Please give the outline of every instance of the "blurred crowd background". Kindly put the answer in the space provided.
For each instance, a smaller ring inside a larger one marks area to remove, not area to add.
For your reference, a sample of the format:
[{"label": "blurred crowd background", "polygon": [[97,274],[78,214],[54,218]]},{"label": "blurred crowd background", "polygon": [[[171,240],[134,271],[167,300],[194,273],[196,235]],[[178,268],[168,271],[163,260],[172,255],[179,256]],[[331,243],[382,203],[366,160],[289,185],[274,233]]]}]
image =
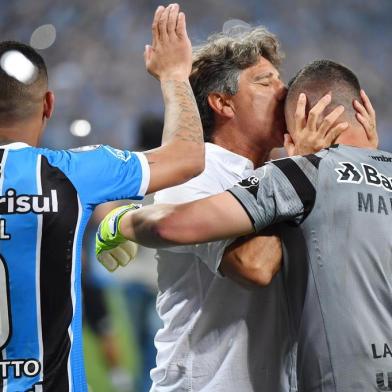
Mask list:
[{"label": "blurred crowd background", "polygon": [[[158,82],[145,72],[143,57],[144,45],[150,43],[152,14],[160,2],[153,0],[0,0],[0,32],[2,40],[17,40],[30,44],[40,51],[48,64],[50,87],[56,93],[56,111],[49,124],[42,145],[53,148],[66,148],[92,144],[106,143],[118,148],[135,150],[151,148],[159,145],[162,126],[163,105]],[[226,21],[236,19],[255,25],[264,24],[280,38],[286,59],[282,67],[283,78],[286,82],[305,64],[317,58],[328,58],[347,65],[356,73],[376,109],[381,149],[392,150],[392,134],[390,128],[392,121],[390,76],[392,60],[392,0],[386,0],[291,0],[185,0],[179,2],[187,17],[188,32],[194,45],[204,41],[211,33],[221,31]],[[85,251],[86,305],[89,309],[86,319],[85,342],[87,369],[90,386],[94,392],[128,391],[143,392],[148,390],[148,370],[154,363],[154,351],[151,339],[159,325],[154,309],[155,283],[155,268],[152,250],[142,250],[136,263],[128,268],[111,275],[102,269],[93,258],[92,235],[87,235]],[[96,229],[92,224],[91,233]]]}]

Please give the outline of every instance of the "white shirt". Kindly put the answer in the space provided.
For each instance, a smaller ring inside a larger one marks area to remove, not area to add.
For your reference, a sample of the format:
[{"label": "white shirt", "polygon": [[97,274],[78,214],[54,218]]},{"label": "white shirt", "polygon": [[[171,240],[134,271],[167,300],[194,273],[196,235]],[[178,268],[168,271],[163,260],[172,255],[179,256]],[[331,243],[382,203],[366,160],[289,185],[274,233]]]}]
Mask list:
[{"label": "white shirt", "polygon": [[[155,344],[157,348],[157,367],[150,372],[153,382],[151,392],[257,392],[281,392],[296,391],[295,372],[295,357],[290,352],[287,306],[281,274],[277,275],[271,284],[265,288],[245,289],[229,279],[220,277],[217,271],[223,253],[230,240],[205,244],[177,247],[158,251],[158,287],[157,310],[164,324],[155,337]],[[247,159],[211,143],[206,143],[206,167],[203,173],[185,184],[158,192],[155,198],[156,203],[179,203],[198,199],[224,191],[243,178],[253,169],[253,164]]]}]

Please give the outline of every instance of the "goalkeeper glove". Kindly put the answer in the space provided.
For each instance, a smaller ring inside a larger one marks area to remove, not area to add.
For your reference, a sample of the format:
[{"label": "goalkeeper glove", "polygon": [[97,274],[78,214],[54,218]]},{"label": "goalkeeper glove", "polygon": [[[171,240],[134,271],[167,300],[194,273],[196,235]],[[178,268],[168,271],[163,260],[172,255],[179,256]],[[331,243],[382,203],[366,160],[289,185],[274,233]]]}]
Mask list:
[{"label": "goalkeeper glove", "polygon": [[121,219],[126,212],[140,208],[140,205],[130,204],[130,205],[119,207],[113,210],[103,219],[98,228],[96,235],[96,258],[103,264],[105,268],[112,272],[120,265],[125,266],[136,257],[137,249],[137,244],[126,239],[121,233],[119,227]]}]

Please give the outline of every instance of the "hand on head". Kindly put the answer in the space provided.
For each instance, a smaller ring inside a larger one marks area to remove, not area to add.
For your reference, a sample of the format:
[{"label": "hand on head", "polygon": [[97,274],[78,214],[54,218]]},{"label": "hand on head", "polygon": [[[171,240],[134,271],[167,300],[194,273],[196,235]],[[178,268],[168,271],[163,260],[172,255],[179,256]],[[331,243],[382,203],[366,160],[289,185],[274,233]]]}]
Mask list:
[{"label": "hand on head", "polygon": [[[305,94],[301,93],[298,98],[297,105],[294,116],[294,129],[289,133],[285,134],[284,145],[288,156],[312,154],[332,145],[341,134],[349,127],[349,123],[345,121],[339,121],[340,116],[344,113],[345,109],[342,105],[337,106],[334,110],[327,115],[323,117],[324,111],[331,102],[331,93],[326,94],[314,105],[306,117],[306,110],[307,98]],[[376,130],[376,125],[375,112],[365,92],[361,89],[361,96],[363,104],[356,100],[353,101],[353,106],[356,111],[356,117],[365,130],[368,138],[374,148],[378,147],[378,136]]]},{"label": "hand on head", "polygon": [[353,106],[356,111],[356,118],[363,127],[364,128],[369,141],[372,144],[373,148],[378,148],[379,140],[376,127],[376,114],[374,109],[369,99],[364,90],[360,91],[362,102],[361,104],[358,100],[353,100]]}]

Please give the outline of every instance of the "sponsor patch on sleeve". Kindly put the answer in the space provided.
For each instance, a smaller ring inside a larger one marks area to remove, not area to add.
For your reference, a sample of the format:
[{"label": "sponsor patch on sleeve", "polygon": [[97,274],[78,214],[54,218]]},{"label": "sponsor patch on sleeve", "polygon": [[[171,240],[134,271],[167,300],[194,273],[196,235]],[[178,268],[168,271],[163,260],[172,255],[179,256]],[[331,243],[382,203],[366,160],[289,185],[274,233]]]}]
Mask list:
[{"label": "sponsor patch on sleeve", "polygon": [[247,190],[257,199],[257,194],[259,187],[259,183],[260,181],[258,177],[254,176],[250,176],[250,177],[244,179],[236,185]]},{"label": "sponsor patch on sleeve", "polygon": [[126,162],[126,161],[130,160],[132,155],[130,151],[121,150],[108,146],[104,146],[104,148],[117,158]]},{"label": "sponsor patch on sleeve", "polygon": [[82,152],[94,150],[100,147],[102,145],[90,145],[86,146],[83,146],[75,148],[69,149],[69,151],[74,152]]}]

